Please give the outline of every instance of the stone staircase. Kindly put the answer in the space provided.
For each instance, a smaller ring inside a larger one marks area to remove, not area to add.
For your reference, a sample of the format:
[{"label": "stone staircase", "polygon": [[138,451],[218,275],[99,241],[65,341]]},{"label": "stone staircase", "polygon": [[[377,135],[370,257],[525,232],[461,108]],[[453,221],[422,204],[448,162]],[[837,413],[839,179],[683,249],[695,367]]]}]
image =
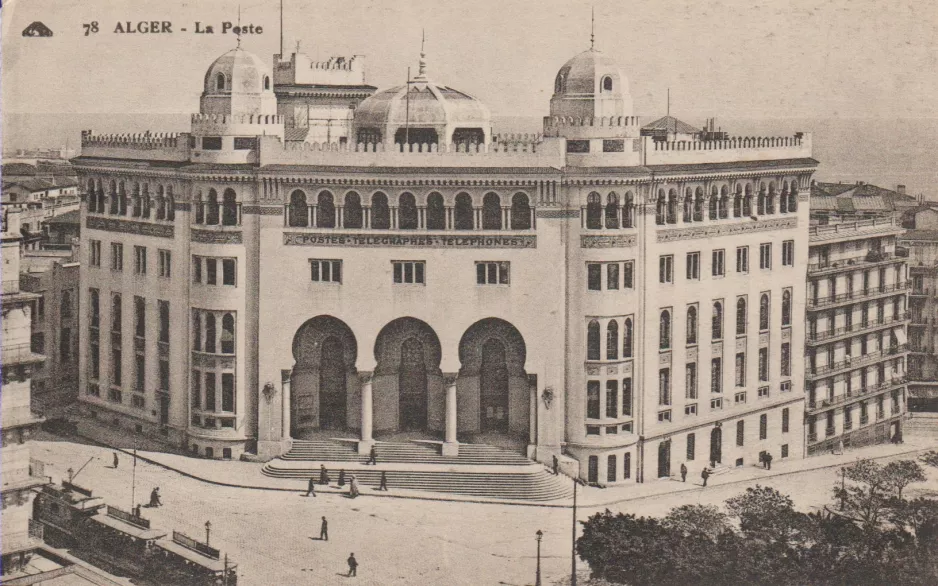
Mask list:
[{"label": "stone staircase", "polygon": [[903,434],[904,438],[917,437],[932,439],[938,439],[938,414],[924,413],[915,413],[903,422]]},{"label": "stone staircase", "polygon": [[295,440],[292,448],[287,454],[266,464],[262,471],[266,476],[304,480],[311,477],[318,480],[320,464],[325,465],[329,472],[331,482],[334,487],[340,470],[344,469],[347,477],[353,473],[366,493],[370,487],[378,487],[383,469],[391,489],[405,489],[514,500],[545,501],[566,498],[572,495],[572,482],[566,476],[554,476],[541,465],[513,452],[492,446],[477,444],[460,444],[458,457],[444,457],[440,452],[440,445],[433,442],[376,442],[378,467],[365,466],[368,454],[358,454],[354,441],[320,439],[316,440]]}]

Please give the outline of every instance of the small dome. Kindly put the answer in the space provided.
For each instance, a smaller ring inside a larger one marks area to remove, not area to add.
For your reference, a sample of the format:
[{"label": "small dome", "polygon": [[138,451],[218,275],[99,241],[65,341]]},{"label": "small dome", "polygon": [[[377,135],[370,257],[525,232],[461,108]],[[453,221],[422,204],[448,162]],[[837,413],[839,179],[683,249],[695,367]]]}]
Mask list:
[{"label": "small dome", "polygon": [[561,67],[555,78],[554,93],[551,102],[551,116],[591,117],[610,116],[632,116],[632,103],[628,79],[621,71],[613,59],[594,49],[590,49],[575,56]]},{"label": "small dome", "polygon": [[207,70],[204,80],[204,95],[214,95],[236,93],[254,93],[273,92],[272,76],[269,68],[259,57],[238,47],[227,52],[215,60]]}]

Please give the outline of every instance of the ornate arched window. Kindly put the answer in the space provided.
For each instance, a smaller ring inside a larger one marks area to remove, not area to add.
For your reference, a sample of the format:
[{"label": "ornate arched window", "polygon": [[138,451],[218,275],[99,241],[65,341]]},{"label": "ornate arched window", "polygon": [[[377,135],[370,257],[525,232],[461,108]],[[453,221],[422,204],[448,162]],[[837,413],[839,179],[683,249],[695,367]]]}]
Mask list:
[{"label": "ornate arched window", "polygon": [[156,220],[166,220],[166,209],[165,200],[162,194],[158,193],[155,198],[156,212]]},{"label": "ornate arched window", "polygon": [[602,224],[603,210],[600,193],[592,192],[587,197],[586,222],[587,229],[602,229]]},{"label": "ornate arched window", "polygon": [[555,82],[555,93],[558,94],[563,93],[565,89],[565,77],[563,73],[557,75]]},{"label": "ornate arched window", "polygon": [[611,92],[613,89],[613,81],[610,76],[606,76],[602,78],[602,90],[606,92]]},{"label": "ornate arched window", "polygon": [[736,191],[734,196],[733,211],[733,217],[738,218],[742,216],[743,198],[741,190],[741,187],[737,185]]},{"label": "ornate arched window", "polygon": [[587,340],[587,360],[601,360],[601,351],[600,328],[598,321],[593,320],[588,323]]},{"label": "ornate arched window", "polygon": [[398,224],[399,229],[414,230],[418,228],[418,212],[415,197],[412,193],[406,192],[400,195],[398,205]]},{"label": "ornate arched window", "polygon": [[704,215],[704,194],[702,189],[699,187],[696,191],[694,205],[694,220],[699,222],[703,221]]},{"label": "ornate arched window", "polygon": [[690,306],[687,313],[686,328],[686,344],[697,344],[697,308],[694,306]]},{"label": "ornate arched window", "polygon": [[443,198],[441,194],[434,192],[429,195],[427,199],[426,224],[427,229],[432,230],[442,230],[446,229],[446,212]]},{"label": "ornate arched window", "polygon": [[623,358],[633,358],[633,323],[631,318],[627,318],[624,320],[623,343]]},{"label": "ornate arched window", "polygon": [[206,352],[215,353],[216,351],[216,319],[214,314],[210,313],[206,313],[205,318],[205,342],[204,346]]},{"label": "ornate arched window", "polygon": [[782,325],[787,326],[791,325],[791,294],[789,290],[784,290],[782,298]]},{"label": "ornate arched window", "polygon": [[618,350],[619,340],[618,323],[614,320],[610,320],[607,325],[606,356],[606,360],[613,360],[618,359]]},{"label": "ornate arched window", "polygon": [[745,194],[743,200],[743,215],[748,216],[752,215],[752,184],[746,184],[745,189]]},{"label": "ornate arched window", "polygon": [[226,354],[235,354],[235,323],[234,316],[230,313],[225,313],[222,319],[221,348],[221,353]]},{"label": "ornate arched window", "polygon": [[760,190],[757,199],[757,215],[761,216],[766,214],[766,193]]},{"label": "ornate arched window", "polygon": [[316,227],[321,228],[335,228],[336,224],[336,212],[333,194],[328,191],[323,191],[318,194],[317,202]]},{"label": "ornate arched window", "polygon": [[739,298],[737,302],[736,311],[736,335],[742,335],[746,333],[747,325],[747,320],[746,303],[745,298]]},{"label": "ornate arched window", "polygon": [[787,180],[783,182],[779,203],[780,204],[779,209],[780,213],[784,214],[788,212],[788,204],[789,184]]},{"label": "ornate arched window", "polygon": [[151,198],[149,192],[149,188],[148,184],[143,184],[142,188],[141,215],[144,219],[149,219],[151,215]]},{"label": "ornate arched window", "polygon": [[206,225],[219,225],[219,208],[218,195],[215,189],[209,189],[208,198],[206,209]]},{"label": "ornate arched window", "polygon": [[683,222],[690,223],[694,221],[694,197],[691,189],[687,188],[683,202]]},{"label": "ornate arched window", "polygon": [[659,349],[670,349],[671,343],[671,318],[669,310],[663,310],[660,315],[659,324]]},{"label": "ornate arched window", "polygon": [[457,230],[472,230],[474,227],[474,213],[471,196],[466,193],[461,193],[456,196],[454,210],[454,228]]},{"label": "ornate arched window", "polygon": [[120,181],[118,185],[118,193],[119,209],[118,211],[119,215],[126,216],[128,211],[127,208],[128,197],[126,191],[124,182]]},{"label": "ornate arched window", "polygon": [[766,197],[766,214],[775,214],[775,203],[776,189],[774,181],[769,183],[767,196]]},{"label": "ornate arched window", "polygon": [[719,205],[717,193],[712,193],[709,199],[708,210],[709,216],[709,220],[717,220],[719,216],[718,205]]},{"label": "ornate arched window", "polygon": [[614,192],[610,192],[607,196],[607,201],[605,209],[605,228],[610,229],[615,229],[619,227],[619,196]]},{"label": "ornate arched window", "polygon": [[356,192],[350,192],[345,195],[343,214],[343,226],[346,228],[359,229],[363,227],[363,215],[360,195]]},{"label": "ornate arched window", "polygon": [[762,294],[760,301],[760,312],[759,325],[760,331],[768,330],[770,318],[770,307],[768,294]]},{"label": "ornate arched window", "polygon": [[527,194],[519,192],[514,195],[512,199],[511,216],[511,230],[524,230],[531,229],[532,225],[531,218],[531,210]]},{"label": "ornate arched window", "polygon": [[502,230],[502,213],[499,195],[493,192],[485,193],[483,200],[482,221],[482,226],[484,230]]},{"label": "ornate arched window", "polygon": [[667,206],[667,218],[666,220],[668,224],[677,224],[677,204],[678,195],[675,189],[669,190]]},{"label": "ornate arched window", "polygon": [[166,219],[170,221],[174,221],[175,215],[175,201],[171,191],[166,195],[165,201],[166,209]]},{"label": "ornate arched window", "polygon": [[219,73],[216,78],[216,91],[224,91],[226,85],[225,81],[225,76],[223,73]]},{"label": "ornate arched window", "polygon": [[288,217],[288,223],[290,227],[307,227],[309,224],[308,205],[306,195],[302,190],[297,189],[292,192],[290,196],[289,212]]},{"label": "ornate arched window", "polygon": [[119,205],[116,181],[112,180],[110,183],[110,187],[108,195],[110,199],[109,204],[109,213],[113,215],[117,215],[119,210]]},{"label": "ornate arched window", "polygon": [[728,218],[729,214],[729,205],[728,188],[724,185],[721,190],[719,208],[719,218],[724,219]]},{"label": "ornate arched window", "polygon": [[376,192],[371,199],[371,227],[375,229],[390,229],[390,211],[387,196],[381,192]]},{"label": "ornate arched window", "polygon": [[797,198],[798,192],[797,181],[793,180],[790,187],[788,205],[788,209],[791,214],[797,211]]},{"label": "ornate arched window", "polygon": [[667,212],[667,202],[665,193],[663,189],[659,189],[656,204],[656,225],[665,225]]},{"label": "ornate arched window", "polygon": [[625,197],[622,214],[622,222],[623,228],[634,228],[634,195],[630,191],[625,194]]},{"label": "ornate arched window", "polygon": [[711,328],[712,332],[712,340],[721,340],[723,337],[723,325],[722,304],[719,302],[714,302],[712,310],[712,323]]},{"label": "ornate arched window", "polygon": [[229,226],[234,226],[238,224],[238,211],[235,191],[230,188],[226,188],[223,194],[222,209],[222,225]]}]

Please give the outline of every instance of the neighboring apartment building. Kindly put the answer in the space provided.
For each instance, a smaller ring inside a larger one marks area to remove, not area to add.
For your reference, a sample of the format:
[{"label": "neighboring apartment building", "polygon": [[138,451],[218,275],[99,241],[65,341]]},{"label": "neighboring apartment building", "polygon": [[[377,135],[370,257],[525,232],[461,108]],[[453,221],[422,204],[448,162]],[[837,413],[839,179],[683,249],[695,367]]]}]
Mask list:
[{"label": "neighboring apartment building", "polygon": [[925,205],[916,209],[904,219],[909,229],[899,236],[899,244],[909,251],[909,272],[911,281],[910,302],[911,311],[909,372],[910,382],[909,411],[914,412],[938,412],[938,335],[938,212],[931,206]]},{"label": "neighboring apartment building", "polygon": [[[828,452],[843,443],[846,448],[887,441],[901,430],[907,395],[906,359],[908,355],[907,327],[909,320],[907,259],[903,250],[896,248],[897,238],[902,231],[893,215],[884,213],[860,220],[844,221],[837,217],[826,217],[827,222],[811,227],[807,279],[806,394],[806,442],[808,456]],[[812,190],[812,217],[816,219],[831,197]],[[874,195],[861,202],[864,209],[887,209],[886,205]]]},{"label": "neighboring apartment building", "polygon": [[3,179],[1,204],[4,210],[16,210],[21,212],[21,228],[23,239],[22,246],[23,250],[36,250],[41,247],[44,235],[43,222],[71,211],[77,211],[81,205],[77,182],[72,178],[52,177],[48,179],[35,177],[30,179],[16,180]]}]

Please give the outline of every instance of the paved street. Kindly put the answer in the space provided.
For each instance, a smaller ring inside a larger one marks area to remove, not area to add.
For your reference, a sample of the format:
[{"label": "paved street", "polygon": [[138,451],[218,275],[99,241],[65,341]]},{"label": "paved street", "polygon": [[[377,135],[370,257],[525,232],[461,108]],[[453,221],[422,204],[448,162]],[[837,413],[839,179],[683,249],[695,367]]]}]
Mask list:
[{"label": "paved street", "polygon": [[[332,494],[312,499],[295,493],[214,486],[141,461],[136,468],[136,502],[146,502],[151,488],[160,486],[165,507],[143,511],[158,527],[177,530],[204,540],[206,519],[212,521],[211,542],[239,564],[242,585],[286,584],[464,585],[534,584],[535,531],[545,531],[542,549],[544,584],[553,584],[570,572],[570,509],[359,497],[356,501]],[[131,506],[131,458],[122,455],[119,470],[110,469],[111,451],[105,448],[62,441],[36,441],[32,448],[34,458],[48,462],[46,472],[58,480],[70,466],[76,470],[90,458],[95,458],[78,476],[75,483],[90,488],[111,504],[127,509]],[[607,508],[646,515],[659,515],[682,503],[718,504],[745,489],[752,481],[627,501]],[[830,503],[830,490],[837,478],[836,469],[823,469],[770,478],[763,482],[793,496],[801,509]],[[347,556],[353,551],[360,562],[358,578],[345,578]],[[330,542],[318,541],[320,516],[329,518]],[[929,471],[930,481],[917,490],[938,490],[938,474]],[[580,520],[599,509],[581,509]]]}]

